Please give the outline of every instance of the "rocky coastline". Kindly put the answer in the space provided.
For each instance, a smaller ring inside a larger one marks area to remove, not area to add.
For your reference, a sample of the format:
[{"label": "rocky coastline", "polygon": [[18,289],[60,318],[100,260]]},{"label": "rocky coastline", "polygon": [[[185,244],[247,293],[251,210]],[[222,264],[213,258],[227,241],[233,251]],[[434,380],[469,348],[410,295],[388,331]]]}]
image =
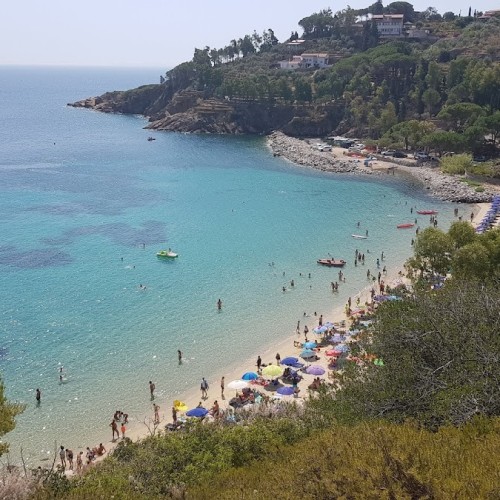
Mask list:
[{"label": "rocky coastline", "polygon": [[[397,172],[403,172],[412,176],[420,182],[427,191],[433,196],[444,201],[467,203],[482,203],[490,201],[495,193],[492,189],[487,188],[482,192],[477,192],[475,187],[470,186],[461,181],[459,177],[444,174],[434,167],[417,165],[413,166],[404,165],[402,161],[381,161],[382,168],[365,167],[363,161],[354,159],[348,159],[331,152],[321,152],[309,141],[288,136],[280,132],[274,132],[268,136],[268,145],[273,155],[282,157],[298,165],[317,169],[323,171],[335,173],[344,173],[364,175],[376,175],[391,169]],[[375,159],[374,164],[378,163]]]}]

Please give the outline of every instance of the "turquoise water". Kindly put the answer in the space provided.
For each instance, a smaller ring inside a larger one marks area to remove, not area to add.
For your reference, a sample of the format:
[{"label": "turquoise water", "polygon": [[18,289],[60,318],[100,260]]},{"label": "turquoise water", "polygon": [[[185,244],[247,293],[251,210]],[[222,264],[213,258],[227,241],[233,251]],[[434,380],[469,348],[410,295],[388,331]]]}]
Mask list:
[{"label": "turquoise water", "polygon": [[[118,407],[136,419],[149,410],[148,380],[155,380],[159,397],[169,402],[186,389],[220,371],[223,365],[243,360],[293,331],[298,320],[312,324],[312,311],[326,314],[366,285],[366,268],[376,271],[375,260],[383,250],[389,270],[409,257],[414,230],[398,231],[395,224],[414,220],[409,206],[440,209],[440,225],[444,227],[452,218],[454,206],[431,200],[410,181],[391,176],[376,178],[337,176],[300,168],[269,155],[263,138],[198,136],[155,132],[156,141],[148,142],[143,118],[98,113],[64,106],[67,102],[113,90],[158,81],[160,70],[0,68],[0,229],[2,236],[0,244],[0,367],[8,397],[28,404],[9,440],[14,458],[22,444],[25,457],[32,462],[47,456],[56,442],[75,449],[109,439],[108,423]],[[339,295],[330,293],[330,282],[338,279],[336,270],[317,266],[316,259],[330,255],[349,260]],[[174,261],[160,261],[155,254],[160,249],[170,247],[181,255]],[[355,268],[352,262],[356,247],[366,253],[366,265]],[[35,407],[34,390],[42,389],[42,406]],[[369,239],[360,241],[350,236],[369,229]],[[177,349],[182,349],[187,360],[181,367],[177,363]],[[59,367],[63,365],[67,383],[59,384]],[[217,298],[223,299],[223,311],[216,311]],[[420,216],[420,224],[426,225],[429,218]]]}]

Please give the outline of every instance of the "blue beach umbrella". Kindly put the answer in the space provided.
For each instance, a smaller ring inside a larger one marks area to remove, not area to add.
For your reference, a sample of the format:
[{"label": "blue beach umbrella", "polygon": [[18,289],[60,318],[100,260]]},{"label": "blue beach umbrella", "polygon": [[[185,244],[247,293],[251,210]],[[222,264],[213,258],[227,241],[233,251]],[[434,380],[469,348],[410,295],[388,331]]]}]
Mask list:
[{"label": "blue beach umbrella", "polygon": [[200,418],[205,416],[208,414],[208,410],[202,407],[197,407],[186,412],[186,416],[191,417],[196,417]]},{"label": "blue beach umbrella", "polygon": [[294,366],[299,361],[298,358],[294,357],[287,357],[281,360],[281,362],[282,365],[290,366]]},{"label": "blue beach umbrella", "polygon": [[246,372],[241,378],[241,379],[246,381],[255,380],[259,378],[259,376],[257,373],[253,372]]},{"label": "blue beach umbrella", "polygon": [[305,359],[309,358],[314,357],[316,356],[316,352],[311,350],[305,349],[305,350],[301,352],[300,356]]},{"label": "blue beach umbrella", "polygon": [[278,388],[276,392],[281,395],[292,395],[294,392],[294,388],[289,386],[285,386]]},{"label": "blue beach umbrella", "polygon": [[305,342],[303,345],[304,348],[307,349],[313,349],[317,347],[317,344],[314,342]]},{"label": "blue beach umbrella", "polygon": [[339,351],[343,353],[347,352],[351,349],[345,344],[338,344],[335,348],[335,350]]},{"label": "blue beach umbrella", "polygon": [[326,332],[328,328],[325,326],[318,326],[313,329],[313,332],[317,334],[321,334]]}]

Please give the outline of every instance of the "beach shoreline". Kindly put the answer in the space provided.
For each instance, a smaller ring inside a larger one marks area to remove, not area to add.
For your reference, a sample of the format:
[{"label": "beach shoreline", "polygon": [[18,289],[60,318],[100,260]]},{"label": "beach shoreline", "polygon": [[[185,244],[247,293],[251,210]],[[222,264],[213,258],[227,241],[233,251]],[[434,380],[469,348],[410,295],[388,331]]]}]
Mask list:
[{"label": "beach shoreline", "polygon": [[[201,401],[208,409],[212,406],[214,399],[218,401],[222,409],[226,408],[228,402],[235,393],[227,388],[229,382],[240,378],[245,371],[255,371],[256,359],[259,354],[265,364],[271,364],[276,362],[275,357],[276,353],[280,353],[281,357],[290,356],[298,356],[300,351],[294,345],[294,341],[304,341],[303,328],[308,325],[310,332],[317,325],[319,317],[322,313],[324,321],[340,322],[346,319],[345,309],[344,305],[347,300],[340,291],[335,297],[341,299],[341,305],[337,305],[329,311],[317,311],[317,315],[310,315],[300,320],[300,336],[294,330],[282,338],[270,342],[264,346],[256,347],[254,351],[244,356],[244,360],[233,360],[217,369],[214,375],[208,378],[210,386],[208,393],[209,398],[205,401],[201,399],[199,387],[188,387],[178,395],[170,398],[165,396],[157,397],[153,402],[159,405],[160,425],[155,428],[153,421],[154,410],[152,400],[150,409],[137,416],[132,415],[127,426],[126,436],[134,441],[143,439],[155,432],[163,430],[165,425],[172,421],[171,411],[174,399],[178,399],[184,402],[188,408],[195,408]],[[409,246],[407,255],[403,261],[392,265],[387,274],[383,278],[386,284],[395,284],[400,278],[399,272],[403,270],[404,261],[411,256],[412,251]],[[370,290],[374,283],[367,280],[366,286],[351,297],[354,303],[359,295],[361,306],[370,299]],[[106,438],[103,443],[107,450],[106,456],[121,440],[113,441]],[[306,376],[301,386],[300,400],[308,392],[304,386],[313,381],[311,376]],[[489,204],[485,203],[481,209],[473,209],[476,216],[475,220],[480,220],[482,213],[486,210]],[[225,379],[225,399],[221,399],[220,380],[223,375]],[[101,438],[96,439],[89,435],[91,448],[97,445]],[[321,366],[329,361],[323,356],[317,364]],[[101,429],[96,435],[102,436],[107,432]],[[105,422],[105,427],[111,420],[112,414]],[[309,340],[314,340],[314,334],[311,333]],[[78,448],[76,453],[83,448]]]}]

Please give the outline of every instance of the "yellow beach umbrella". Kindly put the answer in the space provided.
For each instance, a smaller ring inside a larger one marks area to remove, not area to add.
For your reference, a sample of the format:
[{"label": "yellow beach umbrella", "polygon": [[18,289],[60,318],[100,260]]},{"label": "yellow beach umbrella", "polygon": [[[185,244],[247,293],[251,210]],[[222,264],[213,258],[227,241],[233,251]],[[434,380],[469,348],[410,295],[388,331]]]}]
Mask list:
[{"label": "yellow beach umbrella", "polygon": [[268,376],[273,377],[282,375],[283,371],[283,368],[277,365],[269,365],[265,367],[264,367],[262,371],[263,376]]},{"label": "yellow beach umbrella", "polygon": [[188,406],[185,403],[178,400],[175,400],[174,403],[174,408],[179,412],[185,412],[188,410]]}]

